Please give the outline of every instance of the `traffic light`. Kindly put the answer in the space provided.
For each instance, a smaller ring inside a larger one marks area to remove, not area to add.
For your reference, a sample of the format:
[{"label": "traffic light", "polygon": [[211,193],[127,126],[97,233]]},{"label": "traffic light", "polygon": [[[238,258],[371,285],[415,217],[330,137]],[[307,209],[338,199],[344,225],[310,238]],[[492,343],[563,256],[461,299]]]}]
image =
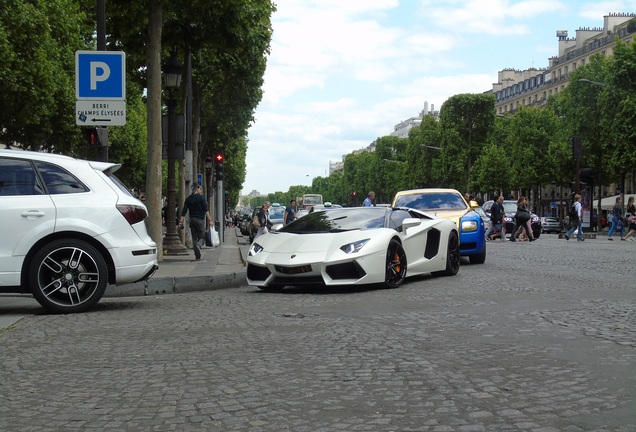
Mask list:
[{"label": "traffic light", "polygon": [[583,168],[579,170],[579,176],[581,180],[582,181],[588,185],[593,183],[594,172],[592,168]]},{"label": "traffic light", "polygon": [[216,173],[216,177],[217,181],[219,180],[223,180],[223,168],[224,156],[223,152],[217,152],[214,157]]},{"label": "traffic light", "polygon": [[583,155],[582,139],[578,136],[574,136],[570,137],[570,138],[573,157],[575,159],[582,159]]},{"label": "traffic light", "polygon": [[89,147],[93,148],[104,147],[108,147],[108,129],[100,127],[94,127],[88,128],[81,129],[88,143]]}]

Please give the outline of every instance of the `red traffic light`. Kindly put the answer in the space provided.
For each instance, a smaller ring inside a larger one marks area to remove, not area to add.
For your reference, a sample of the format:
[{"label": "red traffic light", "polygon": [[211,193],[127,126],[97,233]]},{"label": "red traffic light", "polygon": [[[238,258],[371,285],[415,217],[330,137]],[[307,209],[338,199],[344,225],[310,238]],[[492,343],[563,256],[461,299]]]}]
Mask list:
[{"label": "red traffic light", "polygon": [[223,163],[224,159],[224,155],[221,153],[217,153],[215,156],[215,162],[218,163]]},{"label": "red traffic light", "polygon": [[87,128],[81,129],[90,147],[104,147],[108,146],[108,129],[100,127],[96,128],[95,127],[91,128]]}]

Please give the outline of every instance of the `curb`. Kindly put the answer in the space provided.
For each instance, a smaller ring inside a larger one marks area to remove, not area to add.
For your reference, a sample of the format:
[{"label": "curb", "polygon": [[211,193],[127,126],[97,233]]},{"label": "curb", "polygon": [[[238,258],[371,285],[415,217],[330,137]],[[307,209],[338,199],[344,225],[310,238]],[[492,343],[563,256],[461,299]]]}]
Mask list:
[{"label": "curb", "polygon": [[171,294],[179,294],[183,293],[205,291],[240,287],[246,284],[246,270],[236,272],[203,276],[166,277],[157,279],[151,279],[145,283],[141,282],[121,286],[109,287],[103,297],[128,297]]},{"label": "curb", "polygon": [[250,243],[245,241],[242,236],[237,236],[237,241],[241,262],[244,268],[232,272],[215,274],[200,276],[184,276],[151,278],[144,282],[140,282],[118,286],[109,286],[105,292],[103,297],[127,297],[174,294],[233,288],[237,288],[246,284],[246,259],[249,252]]}]

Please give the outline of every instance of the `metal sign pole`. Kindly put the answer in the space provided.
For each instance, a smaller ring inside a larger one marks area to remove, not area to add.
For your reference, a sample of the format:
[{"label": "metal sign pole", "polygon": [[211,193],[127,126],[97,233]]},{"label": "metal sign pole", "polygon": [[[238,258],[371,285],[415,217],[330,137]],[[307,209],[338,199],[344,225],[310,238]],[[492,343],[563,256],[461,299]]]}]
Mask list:
[{"label": "metal sign pole", "polygon": [[223,190],[223,180],[217,180],[217,220],[219,223],[219,233],[220,241],[224,243],[224,230],[225,226],[224,221],[224,210],[223,199],[224,195]]}]

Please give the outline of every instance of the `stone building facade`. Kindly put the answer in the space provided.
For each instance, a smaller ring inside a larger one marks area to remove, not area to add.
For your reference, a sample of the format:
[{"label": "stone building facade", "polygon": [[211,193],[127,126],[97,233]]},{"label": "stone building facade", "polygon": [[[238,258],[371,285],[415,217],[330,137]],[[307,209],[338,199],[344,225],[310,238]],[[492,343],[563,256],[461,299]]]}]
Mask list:
[{"label": "stone building facade", "polygon": [[498,115],[513,114],[522,106],[544,106],[550,96],[555,95],[564,89],[568,82],[570,73],[589,62],[592,55],[596,53],[607,55],[612,55],[616,36],[627,42],[631,42],[635,34],[628,22],[636,17],[635,13],[617,13],[604,16],[604,27],[594,28],[581,28],[577,30],[575,38],[568,38],[568,32],[563,30],[557,31],[556,35],[558,40],[558,56],[549,59],[549,66],[545,68],[531,68],[526,70],[504,69],[498,73],[498,82],[493,84],[492,90],[486,93],[493,93],[496,98],[496,111]]}]

